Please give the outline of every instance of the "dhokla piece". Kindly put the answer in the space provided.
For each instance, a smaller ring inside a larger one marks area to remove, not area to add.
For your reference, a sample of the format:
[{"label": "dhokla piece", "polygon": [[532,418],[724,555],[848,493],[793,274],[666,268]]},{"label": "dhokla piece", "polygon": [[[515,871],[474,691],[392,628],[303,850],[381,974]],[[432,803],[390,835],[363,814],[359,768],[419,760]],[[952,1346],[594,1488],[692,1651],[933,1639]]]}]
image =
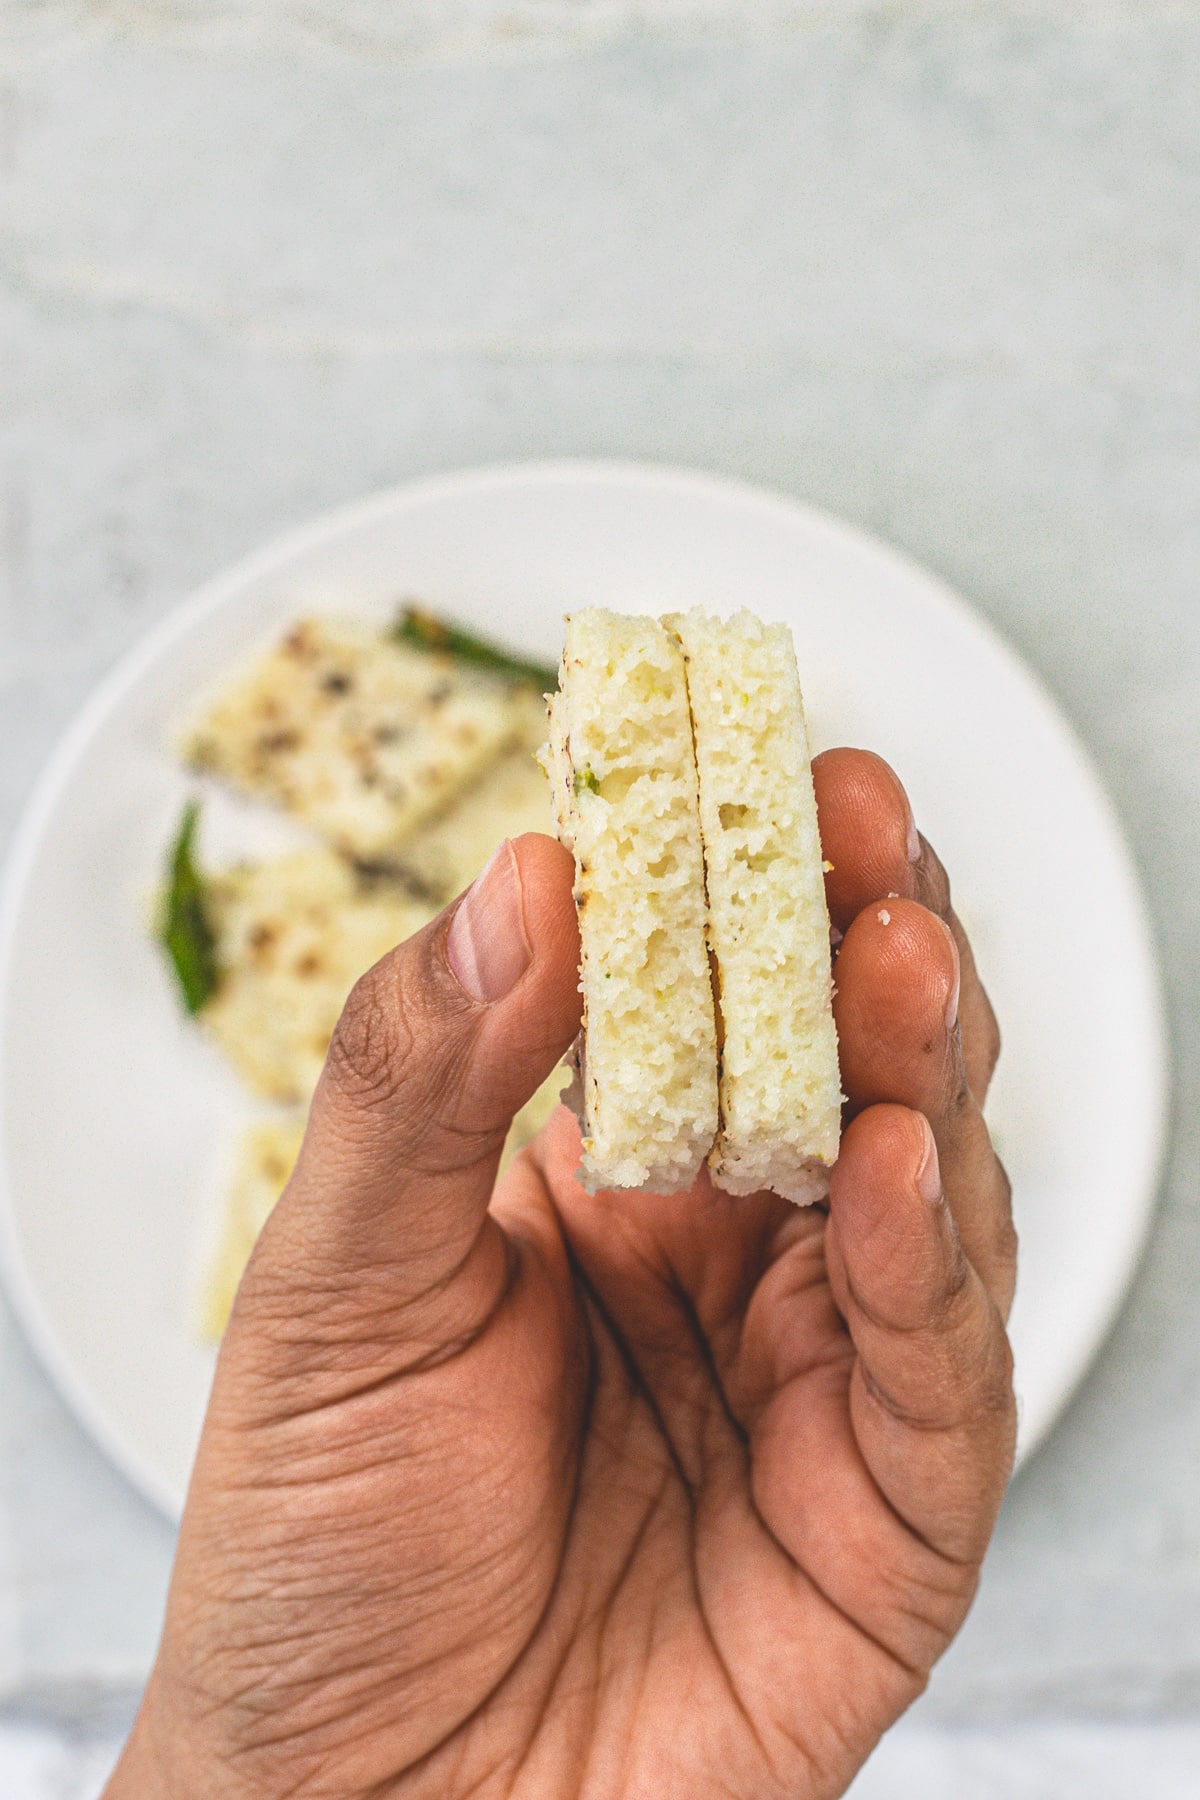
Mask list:
[{"label": "dhokla piece", "polygon": [[514,747],[500,756],[472,785],[461,792],[450,807],[416,830],[403,844],[394,858],[396,871],[418,891],[445,902],[466,887],[482,869],[501,841],[528,832],[549,832],[552,828],[550,793],[545,774],[534,756],[545,737],[545,701],[539,694]]},{"label": "dhokla piece", "polygon": [[307,1101],[314,1089],[340,1012],[355,981],[389,950],[428,921],[433,909],[390,880],[365,876],[327,847],[317,847],[268,861],[240,864],[206,878],[207,902],[215,939],[219,984],[199,1015],[247,1083],[263,1097],[292,1102]]},{"label": "dhokla piece", "polygon": [[668,620],[684,651],[693,724],[707,885],[709,944],[714,958],[722,1046],[719,1129],[708,1161],[715,1184],[736,1195],[768,1189],[802,1204],[823,1197],[839,1146],[841,1097],[836,1035],[832,1014],[829,925],[806,725],[791,633],[743,611],[724,622],[697,610]]},{"label": "dhokla piece", "polygon": [[[304,1136],[305,1114],[293,1111],[277,1118],[258,1120],[243,1130],[238,1144],[231,1178],[225,1194],[216,1250],[207,1269],[200,1297],[200,1329],[203,1337],[216,1342],[223,1335],[238,1287],[258,1236],[292,1173]],[[564,1074],[560,1066],[515,1116],[503,1153],[501,1169],[538,1133],[558,1104]]]},{"label": "dhokla piece", "polygon": [[222,692],[184,739],[183,753],[195,768],[221,775],[246,794],[280,804],[353,857],[366,862],[385,860],[412,830],[437,811],[520,734],[528,691],[456,663],[451,658],[403,646],[362,625],[311,618],[302,622]]},{"label": "dhokla piece", "polygon": [[559,837],[575,855],[586,1057],[580,1072],[583,1152],[581,1179],[588,1191],[619,1187],[672,1193],[693,1181],[714,1138],[717,1111],[715,1018],[706,944],[703,870],[692,741],[683,658],[675,638],[657,621],[596,608],[567,617],[559,692],[550,699],[549,770]]},{"label": "dhokla piece", "polygon": [[200,1326],[203,1337],[218,1341],[225,1329],[236,1293],[259,1234],[291,1174],[302,1143],[305,1121],[302,1114],[257,1122],[242,1131],[232,1176],[226,1195],[218,1245],[209,1268],[200,1299]]}]

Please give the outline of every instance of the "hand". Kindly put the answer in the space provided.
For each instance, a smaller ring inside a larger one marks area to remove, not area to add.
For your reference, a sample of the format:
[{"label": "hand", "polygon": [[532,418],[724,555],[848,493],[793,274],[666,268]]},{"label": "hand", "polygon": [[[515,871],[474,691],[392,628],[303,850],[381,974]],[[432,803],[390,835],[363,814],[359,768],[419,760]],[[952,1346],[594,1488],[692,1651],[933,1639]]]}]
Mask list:
[{"label": "hand", "polygon": [[900,782],[877,757],[837,750],[815,765],[838,953],[836,1009],[849,1118],[827,1212],[696,1187],[674,1198],[583,1193],[574,1180],[579,1134],[565,1110],[491,1191],[509,1119],[566,1050],[579,1022],[571,860],[551,840],[530,836],[502,849],[465,901],[376,966],[350,997],[315,1101],[300,1163],[253,1256],[225,1339],[182,1527],[160,1654],[109,1800],[524,1796],[602,1800],[806,1800],[841,1794],[882,1733],[918,1693],[967,1611],[1011,1462],[1015,1419],[1004,1321],[1015,1281],[1008,1189],[979,1112],[999,1040],[937,858],[917,836]]}]

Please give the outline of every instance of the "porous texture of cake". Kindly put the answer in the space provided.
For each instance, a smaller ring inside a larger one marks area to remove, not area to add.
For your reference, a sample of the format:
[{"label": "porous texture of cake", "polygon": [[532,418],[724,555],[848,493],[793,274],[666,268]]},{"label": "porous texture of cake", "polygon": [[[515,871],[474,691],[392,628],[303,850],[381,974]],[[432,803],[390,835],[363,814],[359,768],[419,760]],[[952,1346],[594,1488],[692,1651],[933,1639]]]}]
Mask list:
[{"label": "porous texture of cake", "polygon": [[691,1183],[713,1141],[717,1116],[715,1020],[705,934],[704,882],[691,728],[683,662],[678,644],[658,621],[589,608],[568,618],[558,694],[550,700],[549,770],[559,837],[574,852],[582,950],[585,1061],[582,1073],[583,1183],[589,1190],[624,1187],[671,1193]]},{"label": "porous texture of cake", "polygon": [[722,1045],[719,1130],[708,1161],[715,1184],[734,1194],[770,1189],[799,1203],[824,1195],[839,1146],[841,1096],[836,1036],[832,1013],[829,927],[806,727],[791,635],[786,626],[765,624],[744,610],[725,622],[695,611],[668,620],[684,650],[697,763],[708,902],[708,937],[714,960]]},{"label": "porous texture of cake", "polygon": [[184,739],[183,754],[195,768],[221,775],[247,794],[280,804],[351,856],[364,861],[386,860],[415,828],[439,810],[521,734],[529,692],[465,668],[448,658],[395,644],[371,629],[351,623],[311,619],[300,623],[278,644],[222,692]]},{"label": "porous texture of cake", "polygon": [[206,879],[215,937],[219,984],[200,1016],[240,1074],[259,1095],[276,1100],[306,1101],[314,1090],[339,1014],[354,982],[388,951],[427,922],[434,910],[393,882],[364,876],[329,848],[319,847],[267,861],[237,865]]}]

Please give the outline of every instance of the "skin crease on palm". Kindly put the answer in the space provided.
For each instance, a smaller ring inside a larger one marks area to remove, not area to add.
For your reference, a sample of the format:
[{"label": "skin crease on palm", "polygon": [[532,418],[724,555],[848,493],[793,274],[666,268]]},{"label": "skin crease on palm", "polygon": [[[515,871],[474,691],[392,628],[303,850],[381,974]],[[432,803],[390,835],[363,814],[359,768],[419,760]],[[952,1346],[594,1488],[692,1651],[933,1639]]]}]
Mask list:
[{"label": "skin crease on palm", "polygon": [[470,897],[383,960],[351,996],[318,1093],[299,1167],[255,1251],[222,1351],[182,1527],[158,1662],[106,1800],[518,1796],[549,1800],[815,1800],[841,1794],[880,1736],[916,1696],[966,1614],[1012,1461],[1015,1413],[1005,1327],[1016,1267],[1007,1183],[979,1113],[999,1040],[938,860],[916,831],[900,781],[876,756],[839,749],[814,764],[837,953],[835,1001],[848,1120],[827,1211],[716,1193],[703,1178],[684,1196],[586,1195],[575,1182],[579,1133],[564,1109],[491,1191],[508,1120],[565,1051],[579,1024],[571,858],[549,838],[527,837],[501,851]]}]

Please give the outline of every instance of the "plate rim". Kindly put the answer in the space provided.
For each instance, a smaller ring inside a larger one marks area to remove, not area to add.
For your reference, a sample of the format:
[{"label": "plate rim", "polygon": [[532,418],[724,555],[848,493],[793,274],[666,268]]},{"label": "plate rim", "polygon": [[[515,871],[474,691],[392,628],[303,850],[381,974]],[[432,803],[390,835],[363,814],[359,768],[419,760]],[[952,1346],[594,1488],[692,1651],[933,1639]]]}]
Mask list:
[{"label": "plate rim", "polygon": [[[1087,745],[1049,686],[990,621],[950,584],[912,555],[853,523],[786,492],[739,476],[637,458],[559,457],[470,464],[388,485],[284,529],[188,591],[117,657],[92,688],[59,735],[25,799],[0,871],[0,1024],[6,1011],[24,894],[64,789],[96,731],[171,644],[251,582],[334,537],[349,533],[395,511],[459,497],[468,492],[523,484],[626,485],[735,502],[813,529],[845,550],[900,575],[930,609],[966,627],[988,648],[1055,730],[1092,798],[1137,931],[1137,977],[1144,1003],[1147,1054],[1143,1163],[1138,1191],[1124,1216],[1122,1255],[1094,1301],[1091,1330],[1082,1335],[1057,1382],[1058,1394],[1032,1434],[1021,1433],[1014,1473],[1043,1445],[1075,1397],[1115,1324],[1143,1261],[1166,1161],[1172,1098],[1169,1027],[1159,943],[1137,861],[1114,802]],[[8,1173],[3,1087],[0,1083],[0,1273],[13,1313],[38,1361],[77,1419],[115,1468],[170,1519],[178,1521],[185,1497],[116,1429],[93,1400],[64,1351],[24,1258]]]}]

